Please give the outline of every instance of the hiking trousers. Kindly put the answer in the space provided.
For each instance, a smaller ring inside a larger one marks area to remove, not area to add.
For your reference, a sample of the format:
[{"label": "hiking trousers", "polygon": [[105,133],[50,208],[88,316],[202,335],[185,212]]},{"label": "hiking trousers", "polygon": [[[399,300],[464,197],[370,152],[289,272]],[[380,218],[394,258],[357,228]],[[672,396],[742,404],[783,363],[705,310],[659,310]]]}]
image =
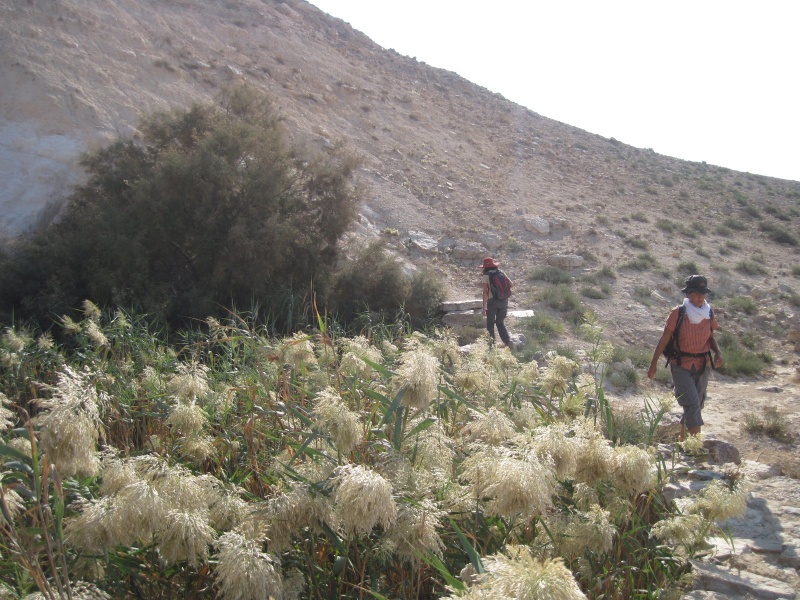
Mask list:
[{"label": "hiking trousers", "polygon": [[701,372],[693,366],[690,371],[676,364],[670,364],[674,388],[674,394],[679,404],[683,409],[682,421],[688,429],[704,425],[701,412],[705,402],[708,382],[711,369],[706,365]]},{"label": "hiking trousers", "polygon": [[510,346],[510,336],[504,324],[504,320],[507,314],[508,306],[508,299],[501,299],[489,298],[487,301],[487,325],[486,325],[491,342],[495,340],[495,324],[501,339],[506,346]]}]

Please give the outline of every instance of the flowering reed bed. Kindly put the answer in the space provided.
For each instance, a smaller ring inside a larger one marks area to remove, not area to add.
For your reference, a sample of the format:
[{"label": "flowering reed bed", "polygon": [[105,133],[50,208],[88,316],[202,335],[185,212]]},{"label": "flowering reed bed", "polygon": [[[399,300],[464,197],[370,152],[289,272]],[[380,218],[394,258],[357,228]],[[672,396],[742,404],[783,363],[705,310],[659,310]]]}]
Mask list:
[{"label": "flowering reed bed", "polygon": [[[512,353],[478,341],[465,354],[447,331],[397,335],[397,328],[376,329],[369,337],[333,337],[323,320],[315,333],[275,339],[237,315],[224,323],[210,320],[178,345],[164,345],[141,319],[124,313],[104,314],[87,301],[82,321],[63,319],[64,342],[16,328],[5,329],[0,357],[2,452],[0,579],[12,597],[77,598],[434,598],[663,598],[676,588],[690,554],[716,521],[741,509],[741,493],[721,485],[681,512],[659,493],[670,472],[649,447],[612,444],[613,414],[601,390],[602,369],[549,353],[545,364],[519,363]],[[651,426],[664,412],[649,408],[645,416]],[[589,358],[604,350],[598,340]]]}]

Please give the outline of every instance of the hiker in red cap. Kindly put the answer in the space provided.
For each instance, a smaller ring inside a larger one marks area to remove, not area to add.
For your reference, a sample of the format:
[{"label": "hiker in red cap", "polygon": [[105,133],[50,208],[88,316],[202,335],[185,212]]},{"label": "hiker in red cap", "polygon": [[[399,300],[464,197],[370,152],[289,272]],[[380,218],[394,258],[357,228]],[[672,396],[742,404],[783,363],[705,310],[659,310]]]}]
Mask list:
[{"label": "hiker in red cap", "polygon": [[495,262],[493,258],[488,257],[483,260],[482,268],[483,272],[482,282],[483,292],[483,314],[487,320],[487,328],[491,342],[495,341],[495,325],[502,341],[506,346],[511,347],[510,337],[504,323],[508,308],[508,299],[511,293],[511,281],[499,267],[499,263]]}]

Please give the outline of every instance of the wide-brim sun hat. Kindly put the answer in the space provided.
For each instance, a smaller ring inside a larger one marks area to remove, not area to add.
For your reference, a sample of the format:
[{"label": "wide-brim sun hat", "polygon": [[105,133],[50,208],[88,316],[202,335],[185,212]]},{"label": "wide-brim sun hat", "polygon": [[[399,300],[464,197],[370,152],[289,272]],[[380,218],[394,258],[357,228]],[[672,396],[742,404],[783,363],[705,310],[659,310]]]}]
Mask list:
[{"label": "wide-brim sun hat", "polygon": [[686,294],[693,292],[704,294],[708,294],[712,292],[707,288],[707,281],[706,277],[699,275],[691,275],[685,279],[685,286],[681,291]]},{"label": "wide-brim sun hat", "polygon": [[486,269],[495,268],[499,266],[499,263],[495,262],[493,258],[491,257],[485,257],[482,264],[479,268]]}]

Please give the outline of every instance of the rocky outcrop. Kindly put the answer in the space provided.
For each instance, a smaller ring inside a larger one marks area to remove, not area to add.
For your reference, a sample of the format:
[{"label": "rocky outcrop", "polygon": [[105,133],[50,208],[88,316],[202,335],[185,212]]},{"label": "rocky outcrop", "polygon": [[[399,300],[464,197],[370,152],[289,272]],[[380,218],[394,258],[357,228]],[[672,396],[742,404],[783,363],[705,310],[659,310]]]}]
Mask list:
[{"label": "rocky outcrop", "polygon": [[[718,534],[709,539],[709,550],[690,562],[693,573],[693,590],[683,596],[683,600],[742,600],[797,599],[800,586],[800,481],[780,475],[780,469],[752,461],[742,461],[737,476],[742,477],[749,491],[745,514],[718,524]],[[707,454],[696,457],[681,455],[675,466],[676,480],[669,484],[665,491],[668,499],[681,499],[698,493],[712,481],[731,476],[732,463],[722,464],[716,461],[738,456],[738,450],[723,440],[716,438],[706,445]],[[661,446],[660,451],[668,456],[672,455],[672,446]]]},{"label": "rocky outcrop", "polygon": [[550,265],[566,269],[571,269],[581,267],[584,263],[584,259],[582,256],[574,254],[556,254],[548,257],[546,262]]}]

